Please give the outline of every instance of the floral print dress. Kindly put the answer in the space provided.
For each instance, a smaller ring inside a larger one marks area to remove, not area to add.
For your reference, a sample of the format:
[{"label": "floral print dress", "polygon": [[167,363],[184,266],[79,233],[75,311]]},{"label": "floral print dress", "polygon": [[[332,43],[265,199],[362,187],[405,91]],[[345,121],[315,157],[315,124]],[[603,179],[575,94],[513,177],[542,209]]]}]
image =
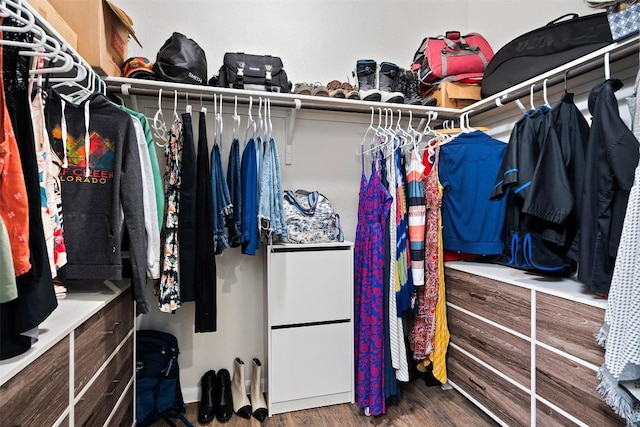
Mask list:
[{"label": "floral print dress", "polygon": [[176,118],[173,124],[164,150],[166,159],[166,171],[164,176],[165,194],[165,216],[161,239],[162,245],[161,277],[156,286],[156,291],[159,297],[159,309],[164,312],[174,312],[181,306],[179,278],[178,228],[180,197],[180,172],[182,156],[183,142],[182,122]]},{"label": "floral print dress", "polygon": [[374,167],[368,182],[364,170],[364,160],[362,160],[363,166],[359,195],[358,218],[354,251],[355,275],[355,305],[356,309],[355,320],[356,394],[359,406],[365,409],[370,416],[386,413],[384,383],[384,306],[383,302],[384,286],[388,285],[383,273],[384,268],[384,232],[385,224],[391,205],[392,197],[381,182],[379,171]]}]

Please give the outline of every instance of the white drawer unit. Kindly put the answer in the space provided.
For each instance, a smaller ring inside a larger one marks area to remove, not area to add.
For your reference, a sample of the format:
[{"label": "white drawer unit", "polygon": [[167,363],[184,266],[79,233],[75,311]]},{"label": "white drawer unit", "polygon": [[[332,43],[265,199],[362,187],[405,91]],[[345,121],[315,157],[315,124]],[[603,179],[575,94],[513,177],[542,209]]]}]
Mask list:
[{"label": "white drawer unit", "polygon": [[344,243],[309,245],[273,245],[267,247],[267,340],[268,344],[266,370],[268,408],[270,415],[286,412],[354,401],[353,286],[353,244],[349,242]]}]

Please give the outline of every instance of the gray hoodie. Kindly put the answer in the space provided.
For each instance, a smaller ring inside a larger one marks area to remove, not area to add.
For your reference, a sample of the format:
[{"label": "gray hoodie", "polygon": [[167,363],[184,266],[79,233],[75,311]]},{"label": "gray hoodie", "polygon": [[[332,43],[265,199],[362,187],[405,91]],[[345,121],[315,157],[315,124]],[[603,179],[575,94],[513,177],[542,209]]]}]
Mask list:
[{"label": "gray hoodie", "polygon": [[[63,162],[61,175],[64,219],[63,231],[68,254],[66,273],[67,279],[121,279],[123,270],[121,249],[125,228],[129,238],[129,250],[132,269],[132,285],[138,313],[147,313],[149,309],[145,291],[146,279],[146,242],[142,193],[143,189],[139,154],[135,130],[130,116],[118,108],[101,94],[95,93],[78,105],[66,102],[52,89],[47,106],[48,126],[54,149]],[[64,137],[66,144],[61,144]]]}]

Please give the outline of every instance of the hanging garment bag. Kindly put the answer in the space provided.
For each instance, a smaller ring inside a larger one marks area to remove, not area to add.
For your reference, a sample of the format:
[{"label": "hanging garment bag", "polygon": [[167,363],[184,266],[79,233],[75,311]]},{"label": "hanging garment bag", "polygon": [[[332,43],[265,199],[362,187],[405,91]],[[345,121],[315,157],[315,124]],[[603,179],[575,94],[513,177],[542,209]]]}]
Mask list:
[{"label": "hanging garment bag", "polygon": [[481,94],[483,98],[490,96],[529,79],[588,54],[612,43],[613,41],[606,13],[600,13],[580,17],[576,14],[568,14],[560,17],[544,26],[516,38],[500,49],[489,63],[485,71],[481,85]]}]

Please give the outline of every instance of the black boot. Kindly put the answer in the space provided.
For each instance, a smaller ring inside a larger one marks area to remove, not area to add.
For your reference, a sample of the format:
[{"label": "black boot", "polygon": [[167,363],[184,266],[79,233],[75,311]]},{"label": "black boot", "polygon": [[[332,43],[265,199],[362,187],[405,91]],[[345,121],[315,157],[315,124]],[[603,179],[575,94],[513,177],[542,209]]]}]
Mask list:
[{"label": "black boot", "polygon": [[358,88],[360,96],[360,99],[367,101],[380,101],[381,95],[380,91],[376,87],[376,75],[377,63],[373,60],[356,60],[356,75],[358,83]]},{"label": "black boot", "polygon": [[253,360],[253,369],[251,387],[251,401],[253,413],[253,417],[262,423],[266,418],[268,414],[267,404],[263,393],[262,393],[260,384],[262,367],[259,359],[255,358]]},{"label": "black boot", "polygon": [[379,80],[378,78],[379,89],[382,95],[381,100],[382,102],[395,103],[404,103],[404,94],[395,90],[397,82],[400,68],[395,64],[388,62],[382,62],[380,65]]},{"label": "black boot", "polygon": [[198,422],[201,424],[209,424],[215,418],[216,410],[215,399],[216,393],[216,371],[210,370],[203,375],[201,379],[201,398],[198,409]]},{"label": "black boot", "polygon": [[215,399],[216,409],[216,417],[219,422],[223,423],[229,421],[229,420],[233,414],[233,404],[231,386],[231,381],[229,371],[225,369],[218,370],[218,373],[216,379],[216,386],[217,394]]},{"label": "black boot", "polygon": [[405,98],[404,103],[410,105],[421,105],[423,100],[419,92],[419,84],[417,76],[415,72],[411,70],[405,70],[403,74],[404,74],[405,86]]}]

